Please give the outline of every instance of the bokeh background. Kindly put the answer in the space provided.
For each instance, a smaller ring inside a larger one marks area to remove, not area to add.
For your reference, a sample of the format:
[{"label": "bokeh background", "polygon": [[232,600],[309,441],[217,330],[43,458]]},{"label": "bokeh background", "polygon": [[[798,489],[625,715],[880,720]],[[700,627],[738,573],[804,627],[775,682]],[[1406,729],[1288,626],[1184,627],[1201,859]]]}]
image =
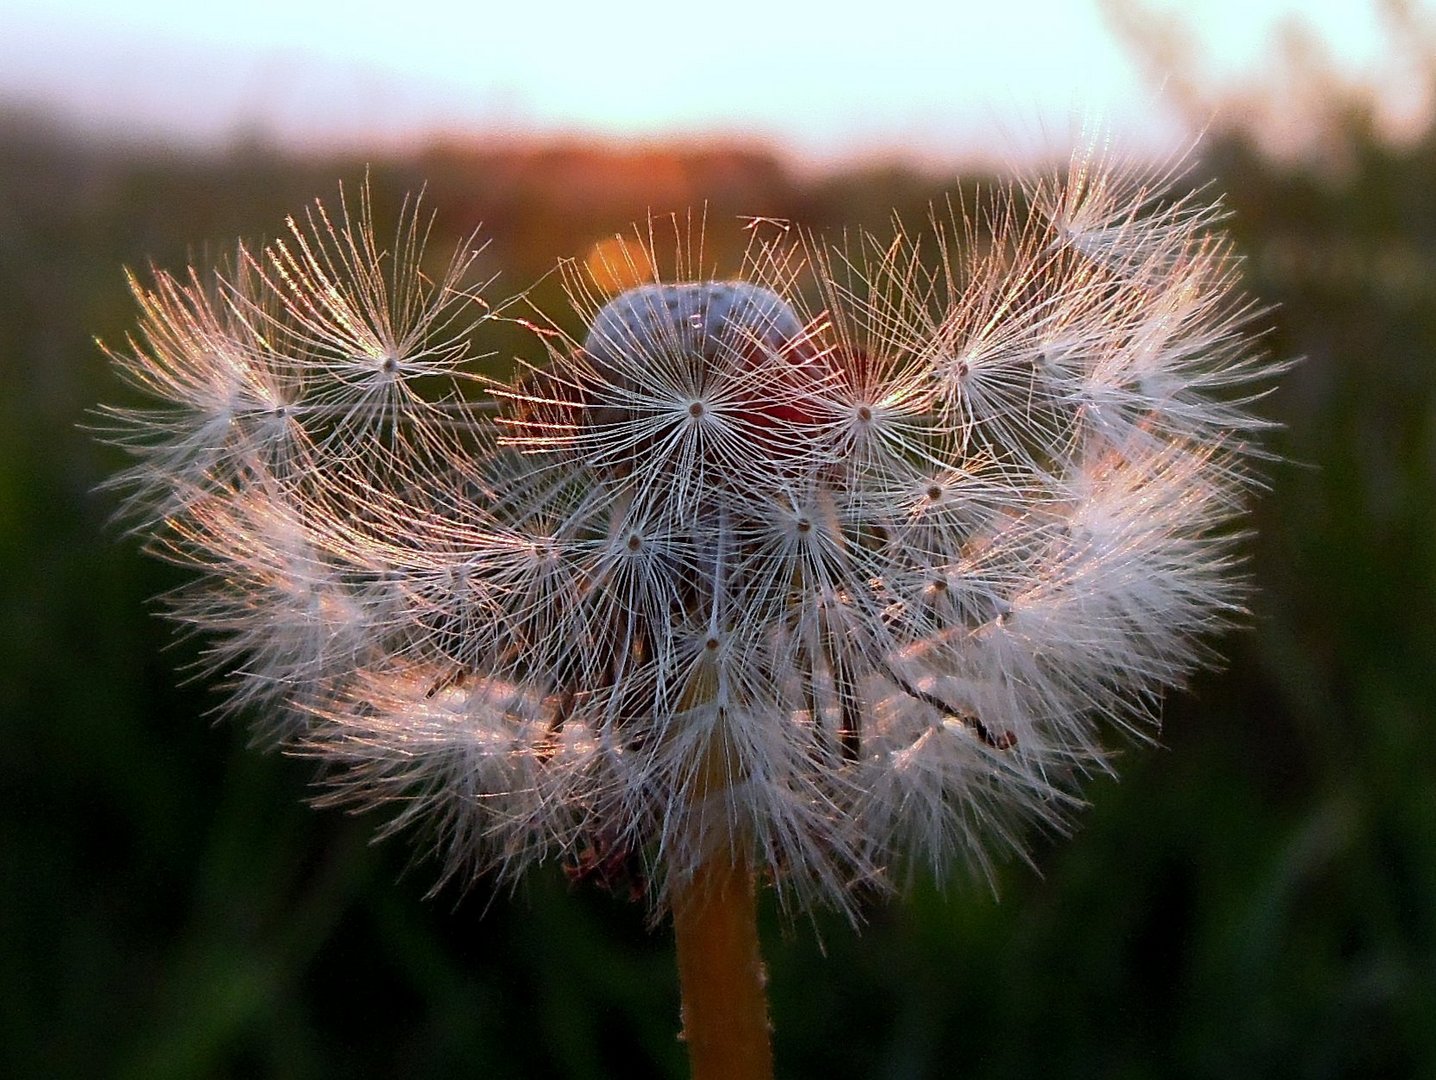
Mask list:
[{"label": "bokeh background", "polygon": [[[92,337],[119,344],[134,317],[121,267],[180,267],[236,238],[275,236],[287,214],[368,174],[381,215],[425,184],[441,242],[485,223],[486,265],[517,289],[645,214],[705,206],[719,262],[748,214],[828,227],[922,220],[929,201],[991,178],[995,129],[1008,128],[1018,160],[1071,133],[1063,73],[1118,64],[1119,79],[1093,88],[1139,156],[1201,138],[1192,172],[1223,190],[1274,356],[1303,358],[1263,406],[1283,427],[1247,549],[1256,590],[1249,629],[1219,643],[1227,664],[1169,702],[1160,746],[1123,753],[1120,781],[1096,781],[1071,838],[1035,838],[1031,866],[1014,860],[986,885],[917,883],[904,899],[866,909],[861,934],[836,917],[763,913],[781,1077],[1436,1077],[1436,115],[1436,18],[1414,2],[1349,3],[1352,24],[1307,17],[1250,28],[1259,5],[1106,3],[1090,10],[1058,76],[1058,109],[1026,128],[973,102],[1029,101],[1027,67],[1005,84],[983,66],[945,103],[925,84],[873,99],[876,120],[863,126],[864,81],[905,65],[881,51],[907,40],[926,59],[933,35],[912,24],[834,57],[817,23],[736,63],[731,81],[673,113],[577,117],[507,74],[474,113],[404,113],[404,75],[386,69],[337,129],[267,107],[305,101],[289,65],[288,93],[205,97],[206,73],[229,53],[197,54],[141,3],[120,46],[159,41],[124,82],[88,28],[17,16],[0,54],[0,413],[0,1074],[19,1077],[682,1077],[672,944],[636,906],[570,886],[555,866],[497,894],[486,881],[426,897],[438,868],[404,841],[370,844],[376,820],[308,809],[310,766],[247,749],[244,728],[205,719],[217,696],[179,677],[201,646],[173,640],[151,600],[180,580],[109,523],[114,500],[94,488],[121,460],[82,431],[89,408],[121,394]],[[635,30],[665,13],[638,5],[628,16],[635,53],[590,55],[589,87],[654,72],[654,37]],[[1039,58],[1061,31],[1032,10],[1025,40],[950,40],[952,81],[984,51]],[[505,15],[496,34],[469,34],[471,60],[567,48],[557,22],[523,37]],[[411,12],[358,9],[346,19],[389,19],[392,50],[442,50],[446,32]],[[685,55],[709,81],[702,23],[670,14],[677,87]],[[852,93],[787,92],[821,64],[840,66]],[[765,95],[738,94],[778,66],[791,66]],[[1234,23],[1259,63],[1233,66]]]}]

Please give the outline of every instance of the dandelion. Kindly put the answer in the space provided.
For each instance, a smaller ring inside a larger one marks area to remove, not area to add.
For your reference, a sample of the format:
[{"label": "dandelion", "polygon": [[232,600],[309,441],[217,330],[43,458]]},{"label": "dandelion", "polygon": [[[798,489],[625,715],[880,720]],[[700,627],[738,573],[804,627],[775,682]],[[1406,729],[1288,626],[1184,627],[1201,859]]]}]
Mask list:
[{"label": "dandelion", "polygon": [[1108,732],[1150,738],[1162,696],[1206,659],[1208,636],[1241,614],[1232,525],[1253,482],[1254,397],[1272,372],[1246,332],[1253,313],[1214,206],[1086,158],[985,208],[935,214],[929,240],[757,240],[732,280],[662,279],[652,245],[634,245],[651,280],[609,297],[610,268],[565,264],[570,311],[526,319],[541,347],[505,382],[472,373],[487,323],[517,317],[471,281],[477,253],[470,242],[436,278],[420,269],[426,225],[410,203],[391,245],[376,239],[368,204],[314,207],[283,241],[239,252],[227,269],[132,283],[142,312],[139,333],[111,356],[154,406],[109,412],[113,436],[136,456],[118,480],[137,525],[160,552],[200,571],[196,584],[171,598],[174,617],[208,635],[211,663],[273,740],[325,763],[326,803],[394,806],[393,829],[419,824],[437,838],[447,876],[513,878],[544,859],[673,913],[695,1076],[769,1076],[768,1025],[752,905],[760,882],[793,909],[826,902],[852,912],[855,893],[964,863],[983,875],[1034,826],[1063,827],[1084,776],[1107,767]]}]

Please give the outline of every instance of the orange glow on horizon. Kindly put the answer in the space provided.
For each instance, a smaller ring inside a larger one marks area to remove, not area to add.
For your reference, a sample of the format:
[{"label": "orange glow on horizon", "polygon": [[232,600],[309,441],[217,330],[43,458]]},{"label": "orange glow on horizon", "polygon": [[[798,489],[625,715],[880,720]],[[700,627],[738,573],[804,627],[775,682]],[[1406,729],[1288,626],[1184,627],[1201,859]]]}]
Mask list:
[{"label": "orange glow on horizon", "polygon": [[595,285],[606,295],[611,296],[637,285],[655,280],[656,269],[646,247],[634,239],[629,239],[621,235],[615,235],[599,240],[591,246],[584,258],[584,264]]}]

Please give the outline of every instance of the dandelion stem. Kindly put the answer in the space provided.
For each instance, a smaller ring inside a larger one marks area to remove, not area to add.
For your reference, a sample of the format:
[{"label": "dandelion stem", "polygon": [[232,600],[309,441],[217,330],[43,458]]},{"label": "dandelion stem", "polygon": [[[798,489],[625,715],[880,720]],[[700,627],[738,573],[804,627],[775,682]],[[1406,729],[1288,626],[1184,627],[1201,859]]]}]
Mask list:
[{"label": "dandelion stem", "polygon": [[683,1011],[683,1037],[688,1044],[693,1080],[771,1080],[773,1073],[771,1038],[766,993],[766,978],[757,935],[755,880],[746,859],[725,849],[712,853],[675,897],[673,907]]},{"label": "dandelion stem", "polygon": [[[688,1045],[693,1080],[772,1080],[773,1069],[765,974],[758,937],[755,876],[746,852],[749,847],[728,822],[725,842],[710,839],[694,870],[676,880],[672,905],[682,1002],[683,1036]],[[691,798],[697,804],[729,789],[734,782],[732,744],[720,724],[702,752]],[[718,692],[717,671],[703,667],[684,693],[685,704],[712,699]]]}]

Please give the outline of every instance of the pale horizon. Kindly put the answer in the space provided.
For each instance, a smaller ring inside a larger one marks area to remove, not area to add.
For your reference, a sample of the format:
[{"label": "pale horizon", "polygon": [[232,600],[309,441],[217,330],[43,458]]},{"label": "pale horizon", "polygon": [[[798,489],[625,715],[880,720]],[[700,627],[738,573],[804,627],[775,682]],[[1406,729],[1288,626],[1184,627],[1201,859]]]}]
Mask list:
[{"label": "pale horizon", "polygon": [[[724,141],[768,148],[799,163],[834,164],[874,158],[932,164],[1059,153],[1089,121],[1140,153],[1172,153],[1196,134],[1171,92],[1120,43],[1096,3],[1000,5],[970,12],[916,0],[888,0],[882,20],[811,19],[778,4],[733,0],[711,17],[648,0],[555,15],[514,6],[483,15],[469,6],[427,2],[408,5],[401,25],[386,6],[332,2],[251,4],[242,18],[172,0],[138,0],[119,9],[90,0],[14,0],[0,54],[0,107],[48,117],[90,135],[204,148],[257,139],[286,148],[403,150],[439,140],[578,139],[617,142]],[[1149,4],[1153,10],[1182,12],[1202,71],[1236,102],[1271,77],[1271,55],[1289,20],[1298,14],[1345,84],[1372,87],[1393,115],[1428,104],[1402,100],[1401,79],[1391,76],[1381,19],[1372,4],[1316,13],[1282,0],[1210,0],[1195,5]]]}]

